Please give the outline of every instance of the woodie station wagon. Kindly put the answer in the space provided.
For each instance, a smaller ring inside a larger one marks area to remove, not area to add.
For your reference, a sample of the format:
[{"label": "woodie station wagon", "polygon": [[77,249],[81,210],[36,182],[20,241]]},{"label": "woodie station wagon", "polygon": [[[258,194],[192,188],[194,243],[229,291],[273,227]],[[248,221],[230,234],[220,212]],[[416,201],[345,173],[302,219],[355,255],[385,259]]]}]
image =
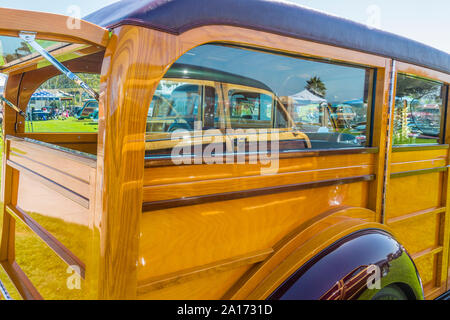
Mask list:
[{"label": "woodie station wagon", "polygon": [[[8,299],[421,299],[435,299],[450,290],[449,265],[449,113],[450,55],[411,40],[293,4],[266,0],[119,1],[72,24],[62,15],[0,8],[0,72],[8,75],[4,94],[2,200],[0,258],[1,297]],[[83,89],[84,99],[98,99],[98,123],[89,118],[59,120],[59,132],[31,126],[28,112],[31,95],[57,77],[67,77]],[[95,87],[84,75],[97,75],[100,83]],[[69,123],[93,130],[70,130]]]}]

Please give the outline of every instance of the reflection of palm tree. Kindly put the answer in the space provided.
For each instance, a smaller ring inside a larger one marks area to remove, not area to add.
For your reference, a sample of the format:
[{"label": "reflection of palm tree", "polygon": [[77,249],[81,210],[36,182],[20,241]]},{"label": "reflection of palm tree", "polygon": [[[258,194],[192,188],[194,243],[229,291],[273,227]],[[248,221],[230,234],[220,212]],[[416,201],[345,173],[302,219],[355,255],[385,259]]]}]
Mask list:
[{"label": "reflection of palm tree", "polygon": [[309,81],[308,79],[307,84],[305,87],[307,90],[316,95],[322,98],[324,98],[326,94],[326,90],[327,90],[325,85],[320,78],[321,77],[313,76]]}]

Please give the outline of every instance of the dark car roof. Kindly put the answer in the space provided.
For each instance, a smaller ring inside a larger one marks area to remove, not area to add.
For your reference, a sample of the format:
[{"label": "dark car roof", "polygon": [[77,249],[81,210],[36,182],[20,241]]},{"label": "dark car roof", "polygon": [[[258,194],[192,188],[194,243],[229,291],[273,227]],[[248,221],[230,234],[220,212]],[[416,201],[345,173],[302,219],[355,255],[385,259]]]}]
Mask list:
[{"label": "dark car roof", "polygon": [[179,34],[196,27],[208,25],[229,25],[265,31],[283,35],[351,49],[383,56],[445,72],[450,74],[450,54],[444,52],[410,39],[376,29],[372,29],[365,25],[290,3],[283,2],[279,0],[144,0],[140,1],[132,0],[122,0],[97,11],[87,16],[85,20],[105,27],[112,28],[123,25],[136,25],[159,30],[174,34]]},{"label": "dark car roof", "polygon": [[241,85],[249,87],[257,88],[266,90],[270,92],[273,92],[271,88],[259,81],[253,79],[230,73],[225,72],[218,70],[197,66],[185,64],[178,63],[174,63],[164,76],[164,78],[194,79],[199,80],[206,80]]}]

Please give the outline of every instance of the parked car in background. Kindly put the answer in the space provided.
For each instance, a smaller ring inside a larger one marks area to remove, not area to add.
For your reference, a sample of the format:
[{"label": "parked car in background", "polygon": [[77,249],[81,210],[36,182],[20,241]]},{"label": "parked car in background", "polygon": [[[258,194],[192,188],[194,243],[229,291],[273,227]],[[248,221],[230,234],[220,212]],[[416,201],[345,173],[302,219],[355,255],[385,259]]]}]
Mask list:
[{"label": "parked car in background", "polygon": [[89,119],[93,113],[98,112],[98,102],[95,100],[87,100],[84,104],[82,108],[78,112],[75,116],[78,120]]}]

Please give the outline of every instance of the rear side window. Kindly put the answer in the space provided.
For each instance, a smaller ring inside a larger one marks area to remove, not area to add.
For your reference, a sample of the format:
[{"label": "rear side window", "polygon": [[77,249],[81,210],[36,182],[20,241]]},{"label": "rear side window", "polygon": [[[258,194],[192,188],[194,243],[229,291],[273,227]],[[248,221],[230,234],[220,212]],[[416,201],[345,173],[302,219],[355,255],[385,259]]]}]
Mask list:
[{"label": "rear side window", "polygon": [[[59,75],[48,80],[44,83],[35,91],[31,97],[27,107],[27,119],[25,128],[25,132],[39,132],[43,133],[48,132],[98,132],[98,102],[94,100],[82,89],[77,84],[70,80],[64,75]],[[98,74],[76,73],[79,77],[95,90],[99,90],[100,77]]]},{"label": "rear side window", "polygon": [[445,86],[441,83],[425,79],[415,77],[403,74],[398,74],[394,115],[394,124],[393,141],[394,145],[415,144],[434,144],[442,142],[441,137],[444,110],[443,112],[445,90]]},{"label": "rear side window", "polygon": [[[289,152],[312,149],[362,148],[368,145],[370,128],[369,115],[374,71],[366,68],[336,64],[299,57],[288,56],[231,46],[207,44],[191,50],[174,63],[159,84],[150,106],[147,121],[146,148],[148,158],[171,154],[172,148],[180,142],[180,136],[174,137],[172,133],[178,130],[185,130],[187,134],[182,135],[184,152],[193,152],[195,145],[201,149],[207,148],[204,136],[220,136],[215,144],[222,144],[223,153],[255,152],[247,148],[250,142],[276,142],[280,152]],[[236,141],[241,141],[247,147],[239,149]]]}]

